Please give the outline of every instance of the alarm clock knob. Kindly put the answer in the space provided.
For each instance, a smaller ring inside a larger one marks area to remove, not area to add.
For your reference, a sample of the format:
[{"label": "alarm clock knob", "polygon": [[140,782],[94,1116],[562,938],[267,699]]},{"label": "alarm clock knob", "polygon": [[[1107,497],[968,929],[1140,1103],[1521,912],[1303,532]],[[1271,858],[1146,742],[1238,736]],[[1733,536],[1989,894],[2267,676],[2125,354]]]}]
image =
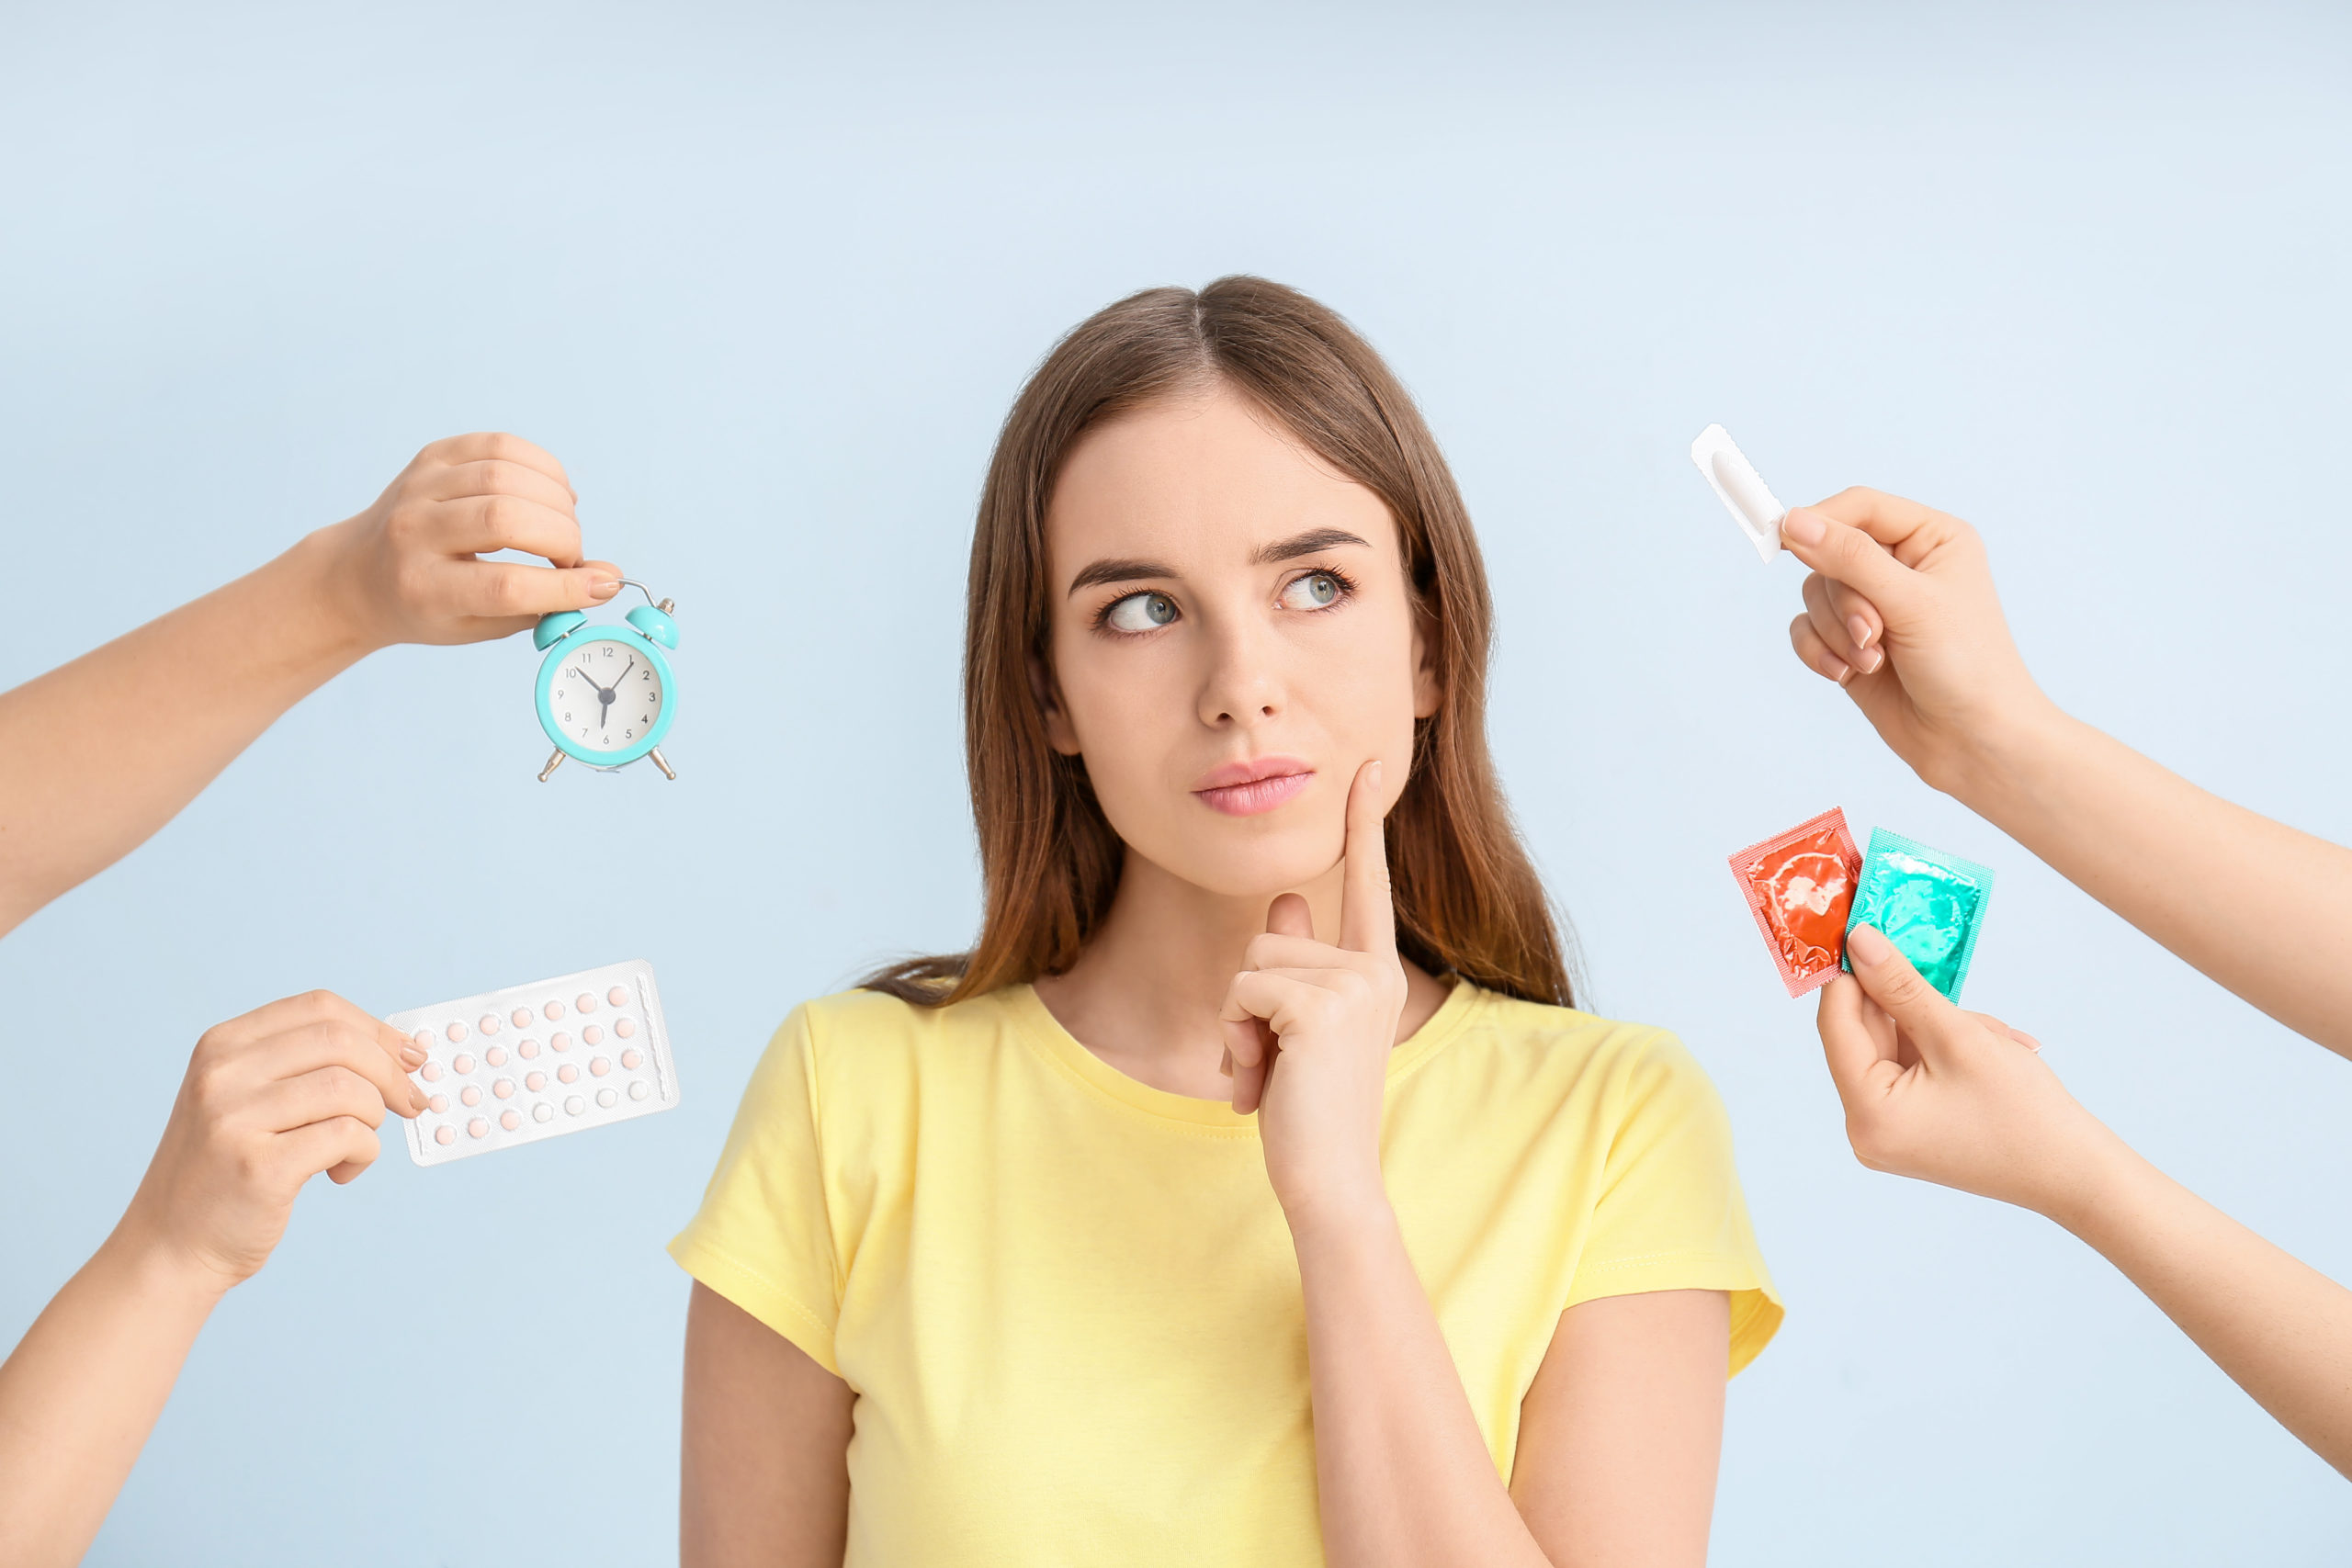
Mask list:
[{"label": "alarm clock knob", "polygon": [[540,618],[534,630],[534,643],[537,649],[543,651],[570,634],[587,620],[586,615],[577,611],[566,611],[549,614]]},{"label": "alarm clock knob", "polygon": [[672,601],[664,600],[661,607],[642,606],[630,610],[625,617],[628,624],[650,640],[670,649],[675,649],[678,645],[678,634],[674,622],[666,611]]}]

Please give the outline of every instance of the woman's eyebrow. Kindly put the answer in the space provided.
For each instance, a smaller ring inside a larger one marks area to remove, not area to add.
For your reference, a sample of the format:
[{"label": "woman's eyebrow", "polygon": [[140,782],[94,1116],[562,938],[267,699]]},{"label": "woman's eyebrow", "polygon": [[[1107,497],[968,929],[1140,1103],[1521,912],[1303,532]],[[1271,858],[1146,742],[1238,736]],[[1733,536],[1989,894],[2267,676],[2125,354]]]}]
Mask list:
[{"label": "woman's eyebrow", "polygon": [[1094,562],[1076,573],[1068,592],[1070,595],[1089,586],[1142,580],[1173,578],[1178,574],[1160,563],[1145,560],[1124,558],[1107,558]]},{"label": "woman's eyebrow", "polygon": [[1292,559],[1344,545],[1370,547],[1367,541],[1358,536],[1340,529],[1327,527],[1309,531],[1261,547],[1252,557],[1253,564],[1270,564]]}]

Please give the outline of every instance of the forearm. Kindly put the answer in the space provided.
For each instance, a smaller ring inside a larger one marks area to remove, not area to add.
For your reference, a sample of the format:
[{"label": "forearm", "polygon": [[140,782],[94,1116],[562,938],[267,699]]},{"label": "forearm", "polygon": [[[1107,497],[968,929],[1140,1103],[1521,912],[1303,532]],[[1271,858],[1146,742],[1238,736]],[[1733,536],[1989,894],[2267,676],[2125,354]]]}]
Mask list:
[{"label": "forearm", "polygon": [[1934,782],[1957,796],[2096,898],[2193,966],[2286,1025],[2340,1054],[2352,1055],[2352,851],[2281,825],[2211,795],[2112,739],[2052,708],[2027,716],[1985,739]]},{"label": "forearm", "polygon": [[171,1261],[160,1249],[139,1247],[119,1233],[58,1292],[0,1370],[0,1560],[14,1568],[46,1568],[79,1562],[130,1472],[223,1284]]},{"label": "forearm", "polygon": [[1350,1213],[1292,1224],[1305,1296],[1321,1529],[1328,1561],[1337,1568],[1395,1564],[1540,1565],[1546,1562],[1497,1473],[1424,1290],[1405,1248],[1393,1211],[1384,1199]]},{"label": "forearm", "polygon": [[2340,1472],[2352,1478],[2352,1293],[2235,1222],[2167,1177],[2121,1143],[2111,1139],[2091,1158],[2089,1179],[2078,1201],[2053,1217],[2109,1259],[2263,1408]]},{"label": "forearm", "polygon": [[332,592],[335,531],[321,530],[264,567],[0,696],[0,933],[13,928],[50,901],[112,863],[155,832],[286,710],[371,649],[357,619]]}]

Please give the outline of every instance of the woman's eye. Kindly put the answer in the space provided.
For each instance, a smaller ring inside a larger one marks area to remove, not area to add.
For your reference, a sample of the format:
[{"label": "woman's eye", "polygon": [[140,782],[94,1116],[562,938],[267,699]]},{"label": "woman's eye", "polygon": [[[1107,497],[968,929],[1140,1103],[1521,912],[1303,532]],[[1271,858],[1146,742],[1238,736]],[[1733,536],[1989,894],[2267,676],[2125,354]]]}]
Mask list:
[{"label": "woman's eye", "polygon": [[1280,602],[1284,608],[1308,610],[1328,607],[1341,596],[1342,585],[1333,573],[1317,571],[1308,573],[1294,581],[1283,588]]},{"label": "woman's eye", "polygon": [[1163,592],[1142,592],[1129,595],[1114,603],[1104,615],[1104,624],[1116,631],[1133,633],[1147,632],[1170,624],[1177,618],[1178,613],[1174,601]]}]

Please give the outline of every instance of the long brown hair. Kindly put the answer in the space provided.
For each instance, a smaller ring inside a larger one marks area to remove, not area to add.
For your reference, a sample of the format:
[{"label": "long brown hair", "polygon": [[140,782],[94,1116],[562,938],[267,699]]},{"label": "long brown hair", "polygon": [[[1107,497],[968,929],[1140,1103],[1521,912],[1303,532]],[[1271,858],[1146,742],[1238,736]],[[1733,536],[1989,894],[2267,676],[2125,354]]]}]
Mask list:
[{"label": "long brown hair", "polygon": [[1032,660],[1048,659],[1047,505],[1065,457],[1088,429],[1143,405],[1219,380],[1254,401],[1332,468],[1380,496],[1395,519],[1442,694],[1437,713],[1416,723],[1411,776],[1385,827],[1401,953],[1423,967],[1529,1000],[1569,1006],[1573,996],[1552,907],[1510,822],[1487,749],[1484,716],[1492,604],[1474,530],[1452,474],[1413,401],[1379,356],[1338,314],[1299,292],[1261,278],[1234,275],[1196,292],[1173,287],[1143,290],[1101,310],[1062,338],[1020,392],[999,435],[981,500],[969,568],[964,678],[967,769],[986,893],[981,933],[970,953],[904,960],[862,984],[921,1005],[941,1005],[1068,969],[1110,909],[1125,852],[1094,795],[1082,761],[1052,749],[1032,683]]}]

